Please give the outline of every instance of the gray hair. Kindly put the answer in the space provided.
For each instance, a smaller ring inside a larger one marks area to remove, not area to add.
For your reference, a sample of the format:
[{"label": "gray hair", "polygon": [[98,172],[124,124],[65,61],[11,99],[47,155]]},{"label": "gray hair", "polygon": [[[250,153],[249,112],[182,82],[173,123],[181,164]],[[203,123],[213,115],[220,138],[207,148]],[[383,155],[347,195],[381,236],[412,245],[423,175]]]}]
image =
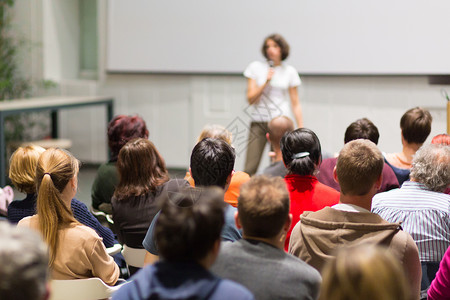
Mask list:
[{"label": "gray hair", "polygon": [[0,299],[18,300],[21,299],[43,299],[47,291],[46,286],[48,278],[48,255],[46,246],[38,234],[27,228],[10,226],[6,221],[0,221]]},{"label": "gray hair", "polygon": [[447,188],[450,183],[450,147],[445,145],[433,144],[422,146],[416,153],[413,158],[412,166],[410,176],[412,180],[422,183],[431,191],[442,192]]}]

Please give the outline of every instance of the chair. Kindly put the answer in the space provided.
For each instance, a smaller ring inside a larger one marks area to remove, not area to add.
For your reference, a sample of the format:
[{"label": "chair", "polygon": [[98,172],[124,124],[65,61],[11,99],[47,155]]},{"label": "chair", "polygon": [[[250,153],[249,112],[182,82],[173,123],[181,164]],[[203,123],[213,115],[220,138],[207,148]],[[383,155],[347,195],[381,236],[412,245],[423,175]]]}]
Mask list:
[{"label": "chair", "polygon": [[101,279],[97,278],[89,278],[87,279],[63,280],[51,280],[50,283],[51,291],[50,296],[50,300],[88,300],[107,299],[121,286],[114,286],[112,287],[105,284]]},{"label": "chair", "polygon": [[114,244],[112,247],[106,248],[107,252],[110,256],[113,256],[118,253],[122,250],[122,245],[120,244]]},{"label": "chair", "polygon": [[128,266],[131,266],[137,268],[141,268],[144,266],[144,262],[146,251],[145,249],[131,248],[124,244],[122,250],[122,254]]}]

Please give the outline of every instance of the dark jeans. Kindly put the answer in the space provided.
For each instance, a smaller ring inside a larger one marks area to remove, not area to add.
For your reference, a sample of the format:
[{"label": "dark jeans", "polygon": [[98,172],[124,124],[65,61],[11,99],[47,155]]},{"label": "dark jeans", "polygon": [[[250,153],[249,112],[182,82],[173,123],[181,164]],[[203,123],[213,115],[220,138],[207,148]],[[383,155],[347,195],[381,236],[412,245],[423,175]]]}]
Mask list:
[{"label": "dark jeans", "polygon": [[425,290],[428,289],[431,284],[432,280],[434,279],[439,268],[439,266],[440,262],[421,262],[422,271],[421,290]]}]

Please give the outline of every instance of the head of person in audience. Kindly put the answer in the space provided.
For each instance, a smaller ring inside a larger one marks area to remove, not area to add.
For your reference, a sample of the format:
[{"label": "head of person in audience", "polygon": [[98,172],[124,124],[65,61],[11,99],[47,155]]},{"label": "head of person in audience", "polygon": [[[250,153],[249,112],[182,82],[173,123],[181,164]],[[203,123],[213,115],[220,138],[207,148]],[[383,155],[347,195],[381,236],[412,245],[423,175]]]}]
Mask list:
[{"label": "head of person in audience", "polygon": [[262,46],[261,51],[264,57],[269,61],[278,62],[278,63],[286,59],[289,55],[290,47],[284,37],[279,34],[274,33],[270,35],[265,38]]},{"label": "head of person in audience", "polygon": [[405,112],[400,121],[400,125],[402,137],[402,143],[410,144],[419,146],[423,144],[427,138],[431,131],[432,117],[429,111],[420,107],[415,107]]},{"label": "head of person in audience", "polygon": [[328,260],[322,272],[323,278],[319,300],[376,300],[380,299],[387,300],[403,300],[410,299],[406,277],[403,269],[399,262],[388,249],[380,246],[363,244],[358,246],[346,246],[339,248],[334,259]]},{"label": "head of person in audience", "polygon": [[371,200],[381,185],[382,179],[382,172],[384,164],[384,159],[381,152],[374,143],[366,139],[358,139],[346,143],[340,152],[337,161],[336,166],[333,172],[334,179],[338,182],[341,188],[341,201],[342,195],[349,196],[357,196],[355,197],[366,196],[364,199],[367,203],[360,203],[362,207],[370,210]]},{"label": "head of person in audience", "polygon": [[305,176],[316,174],[317,171],[322,159],[321,154],[321,144],[316,134],[311,130],[307,128],[298,128],[298,129],[288,132],[283,136],[280,142],[280,146],[282,154],[283,161],[288,171],[288,174],[295,174]]},{"label": "head of person in audience", "polygon": [[207,269],[213,264],[219,251],[221,230],[224,224],[224,211],[225,203],[223,200],[223,190],[214,187],[204,188],[186,189],[174,195],[172,199],[180,204],[175,205],[172,201],[164,201],[158,221],[156,224],[155,235],[160,255],[166,262],[194,262],[198,263]]},{"label": "head of person in audience", "polygon": [[232,177],[235,160],[235,151],[233,147],[222,139],[205,138],[196,144],[192,151],[190,162],[190,173],[195,182],[195,186],[217,186],[225,190],[227,189]]},{"label": "head of person in audience", "polygon": [[273,245],[280,249],[284,249],[285,238],[292,221],[292,215],[289,214],[290,204],[289,194],[284,180],[280,177],[267,177],[263,175],[259,175],[253,177],[247,182],[241,186],[241,189],[238,204],[238,212],[235,217],[236,224],[237,228],[242,228],[243,232],[243,237],[246,238],[261,240]]},{"label": "head of person in audience", "polygon": [[71,201],[77,192],[78,182],[79,161],[70,153],[65,150],[54,148],[49,148],[39,158],[36,169],[37,203],[37,211],[40,230],[44,240],[49,248],[49,253],[50,257],[49,262],[51,268],[57,254],[56,252],[59,244],[58,231],[73,224],[78,224],[72,213],[71,206]]},{"label": "head of person in audience", "polygon": [[35,194],[36,192],[35,180],[36,170],[37,163],[40,156],[46,149],[36,145],[31,145],[23,147],[19,147],[12,155],[10,159],[9,176],[13,185],[17,188],[18,191],[28,194]]},{"label": "head of person in audience", "polygon": [[6,222],[0,222],[0,276],[1,280],[0,287],[0,299],[17,300],[43,300],[48,299],[49,291],[47,287],[47,283],[49,278],[47,247],[38,234],[27,228],[14,226],[10,225]]},{"label": "head of person in audience", "polygon": [[115,190],[114,195],[118,200],[128,199],[131,196],[139,196],[154,192],[156,188],[169,180],[169,175],[164,160],[152,142],[144,138],[139,138],[130,141],[120,149],[117,164],[117,169],[119,173],[119,183]]},{"label": "head of person in audience", "polygon": [[432,139],[431,144],[435,144],[450,145],[450,135],[443,133],[445,134],[441,134],[437,135]]},{"label": "head of person in audience", "polygon": [[444,192],[450,185],[450,147],[446,145],[437,144],[423,145],[416,153],[413,158],[412,166],[410,176],[412,181],[418,182],[424,184],[427,189],[436,192]]},{"label": "head of person in audience", "polygon": [[371,121],[366,118],[361,118],[352,123],[348,126],[346,130],[344,139],[344,143],[347,143],[353,140],[360,139],[367,139],[371,141],[377,145],[379,138],[379,133],[378,129]]},{"label": "head of person in audience", "polygon": [[116,161],[118,157],[119,152],[124,145],[129,141],[136,138],[141,138],[148,139],[149,133],[145,122],[140,116],[136,115],[131,116],[125,115],[118,115],[111,120],[108,125],[107,131],[108,137],[108,143],[111,153],[111,161]]},{"label": "head of person in audience", "polygon": [[266,133],[266,137],[271,145],[273,150],[276,154],[281,153],[280,146],[280,142],[285,133],[289,132],[294,130],[294,123],[289,117],[285,116],[280,116],[272,119],[268,124],[268,133]]},{"label": "head of person in audience", "polygon": [[217,124],[208,124],[203,127],[203,128],[197,140],[197,143],[201,141],[206,138],[220,139],[225,141],[226,142],[230,145],[232,145],[232,133],[222,126]]}]

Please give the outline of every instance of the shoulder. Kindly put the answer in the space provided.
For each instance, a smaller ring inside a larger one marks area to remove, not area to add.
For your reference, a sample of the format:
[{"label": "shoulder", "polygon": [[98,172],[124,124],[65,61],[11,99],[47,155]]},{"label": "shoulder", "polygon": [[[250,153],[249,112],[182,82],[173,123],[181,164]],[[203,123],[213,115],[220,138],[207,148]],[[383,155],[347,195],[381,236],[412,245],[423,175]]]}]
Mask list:
[{"label": "shoulder", "polygon": [[122,285],[113,295],[112,299],[146,299],[151,293],[151,286],[149,283],[153,275],[154,265],[148,266],[140,270],[133,278],[133,280]]},{"label": "shoulder", "polygon": [[245,173],[247,172],[240,171],[236,171],[233,175],[231,179],[231,181],[242,183],[243,183],[247,182],[250,178],[249,174]]},{"label": "shoulder", "polygon": [[248,289],[241,285],[230,280],[222,279],[219,283],[215,291],[211,296],[210,300],[227,299],[254,299],[253,295]]},{"label": "shoulder", "polygon": [[32,227],[32,223],[38,222],[37,221],[37,215],[32,215],[34,216],[28,216],[20,220],[17,225],[18,226],[28,227]]},{"label": "shoulder", "polygon": [[268,64],[265,62],[258,61],[254,61],[248,65],[244,72],[244,76],[248,78],[255,78],[258,74],[260,75],[265,73],[263,72],[267,72],[268,68]]}]

